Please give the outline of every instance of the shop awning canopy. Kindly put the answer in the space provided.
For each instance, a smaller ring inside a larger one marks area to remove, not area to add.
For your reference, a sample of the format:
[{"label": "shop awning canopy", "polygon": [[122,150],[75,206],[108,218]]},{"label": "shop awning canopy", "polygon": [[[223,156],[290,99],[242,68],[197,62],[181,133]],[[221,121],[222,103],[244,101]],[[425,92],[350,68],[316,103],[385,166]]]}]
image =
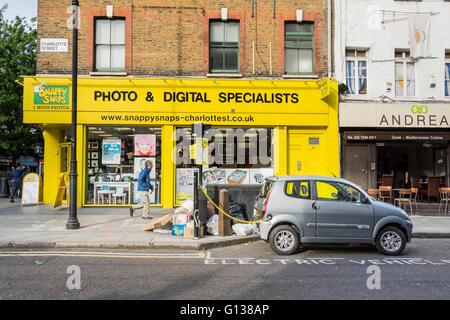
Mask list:
[{"label": "shop awning canopy", "polygon": [[25,166],[32,166],[37,167],[38,164],[35,158],[30,156],[20,156],[17,161],[19,163]]}]

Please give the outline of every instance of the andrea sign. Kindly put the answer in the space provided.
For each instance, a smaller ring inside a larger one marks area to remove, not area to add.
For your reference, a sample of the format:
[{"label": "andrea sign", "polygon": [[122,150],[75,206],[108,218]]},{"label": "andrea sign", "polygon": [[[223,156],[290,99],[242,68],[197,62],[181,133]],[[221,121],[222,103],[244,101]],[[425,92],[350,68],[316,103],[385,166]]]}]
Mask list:
[{"label": "andrea sign", "polygon": [[427,105],[423,104],[415,104],[411,106],[409,114],[405,114],[403,110],[397,113],[389,112],[386,114],[381,114],[381,118],[379,122],[378,126],[383,127],[396,127],[394,126],[403,127],[449,127],[449,123],[447,118],[450,114],[450,108],[448,108],[447,117],[445,113],[433,113],[432,108]]},{"label": "andrea sign", "polygon": [[419,103],[415,104],[365,103],[342,103],[340,106],[340,127],[361,127],[384,128],[444,128],[446,129],[450,127],[450,104],[423,104]]}]

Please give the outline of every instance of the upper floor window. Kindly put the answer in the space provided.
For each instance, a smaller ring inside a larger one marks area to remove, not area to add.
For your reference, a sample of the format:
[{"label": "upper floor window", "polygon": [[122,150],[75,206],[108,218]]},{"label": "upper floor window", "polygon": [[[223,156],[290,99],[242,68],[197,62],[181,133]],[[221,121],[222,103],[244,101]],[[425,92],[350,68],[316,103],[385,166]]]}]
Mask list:
[{"label": "upper floor window", "polygon": [[395,50],[395,92],[396,96],[415,96],[415,63],[410,61],[410,55],[408,50]]},{"label": "upper floor window", "polygon": [[229,21],[224,22],[222,21],[214,21],[210,23],[209,54],[209,66],[210,72],[239,72],[239,22]]},{"label": "upper floor window", "polygon": [[446,51],[445,56],[445,95],[446,97],[450,96],[450,51]]},{"label": "upper floor window", "polygon": [[95,19],[95,71],[125,71],[125,19]]},{"label": "upper floor window", "polygon": [[346,83],[350,94],[367,94],[367,64],[366,51],[362,50],[354,50],[346,49]]},{"label": "upper floor window", "polygon": [[314,24],[311,22],[303,22],[299,23],[295,22],[286,22],[285,27],[285,70],[286,74],[314,74],[314,45],[313,41],[314,37]]}]

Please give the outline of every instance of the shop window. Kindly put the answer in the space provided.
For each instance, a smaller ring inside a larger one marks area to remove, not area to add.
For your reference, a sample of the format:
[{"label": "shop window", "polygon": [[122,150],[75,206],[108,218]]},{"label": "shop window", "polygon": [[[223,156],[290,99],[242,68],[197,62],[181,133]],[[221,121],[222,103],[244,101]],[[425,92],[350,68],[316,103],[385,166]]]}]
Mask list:
[{"label": "shop window", "polygon": [[396,96],[415,96],[415,64],[410,59],[409,51],[405,51],[395,50],[395,92]]},{"label": "shop window", "polygon": [[125,19],[95,19],[95,71],[125,71]]},{"label": "shop window", "polygon": [[445,89],[445,96],[448,97],[450,96],[450,51],[446,51],[445,54],[445,81],[444,85]]},{"label": "shop window", "polygon": [[123,127],[88,127],[87,137],[87,161],[86,204],[101,205],[128,205],[140,202],[137,190],[137,178],[144,166],[145,160],[153,161],[153,168],[150,174],[151,182],[155,190],[150,196],[150,203],[155,204],[161,203],[161,129],[144,127],[127,128]]},{"label": "shop window", "polygon": [[310,22],[303,22],[299,23],[295,22],[286,22],[285,27],[285,70],[286,74],[314,74],[314,51],[313,47],[314,31],[314,24]]},{"label": "shop window", "polygon": [[[202,136],[209,141],[206,152],[207,166],[203,166],[203,175],[202,180],[204,186],[211,183],[218,184],[264,184],[264,177],[273,176],[273,160],[272,155],[273,145],[272,128],[211,128]],[[178,128],[176,131],[176,198],[175,200],[176,204],[180,204],[185,200],[193,196],[193,186],[194,162],[190,157],[190,148],[192,136],[190,128]]]},{"label": "shop window", "polygon": [[222,21],[214,21],[210,23],[209,52],[209,64],[210,72],[239,72],[239,22],[231,21],[224,22]]},{"label": "shop window", "polygon": [[349,94],[367,94],[367,64],[366,51],[362,50],[352,50],[346,49],[346,83],[349,90]]}]

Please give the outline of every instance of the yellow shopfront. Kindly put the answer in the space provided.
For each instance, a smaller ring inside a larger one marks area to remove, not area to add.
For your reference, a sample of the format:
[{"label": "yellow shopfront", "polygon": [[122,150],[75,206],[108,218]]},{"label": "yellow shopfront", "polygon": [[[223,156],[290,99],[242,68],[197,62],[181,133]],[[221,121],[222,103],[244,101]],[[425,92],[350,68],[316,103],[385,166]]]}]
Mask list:
[{"label": "yellow shopfront", "polygon": [[[298,174],[339,175],[338,102],[337,82],[328,79],[316,80],[266,80],[103,78],[86,77],[78,79],[77,154],[79,179],[78,204],[85,206],[128,206],[136,202],[136,179],[143,162],[148,159],[154,163],[151,180],[156,189],[151,200],[153,205],[171,208],[190,195],[192,166],[189,154],[189,146],[194,133],[190,130],[193,123],[207,124],[212,126],[204,135],[208,140],[203,171],[203,183],[262,183],[264,177],[270,175]],[[55,203],[61,176],[68,171],[71,116],[71,77],[24,77],[24,123],[39,124],[44,130],[44,203]]]}]

